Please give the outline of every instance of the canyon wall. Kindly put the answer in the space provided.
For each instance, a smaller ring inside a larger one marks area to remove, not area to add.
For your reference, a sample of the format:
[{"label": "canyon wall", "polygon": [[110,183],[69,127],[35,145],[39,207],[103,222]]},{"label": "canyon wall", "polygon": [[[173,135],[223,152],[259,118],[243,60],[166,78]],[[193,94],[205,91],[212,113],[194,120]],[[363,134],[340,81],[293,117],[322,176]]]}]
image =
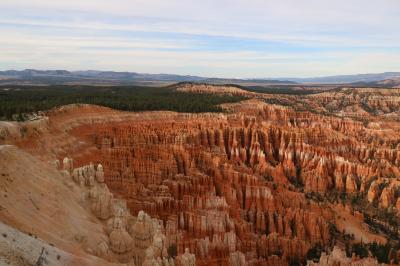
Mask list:
[{"label": "canyon wall", "polygon": [[[374,208],[400,215],[400,124],[395,117],[399,110],[399,96],[397,90],[376,92],[372,95],[369,90],[361,89],[349,93],[347,89],[308,96],[276,96],[277,105],[271,104],[271,96],[245,93],[239,89],[227,87],[221,92],[218,87],[203,86],[182,88],[183,91],[238,94],[253,98],[243,102],[223,105],[230,112],[222,114],[181,114],[166,112],[127,113],[89,105],[78,105],[60,108],[47,113],[48,117],[37,127],[25,126],[23,133],[18,126],[3,129],[5,142],[11,142],[43,158],[60,160],[53,164],[86,191],[84,201],[103,225],[107,237],[92,250],[95,255],[112,262],[121,262],[139,265],[272,265],[305,264],[310,250],[316,246],[322,246],[327,251],[333,248],[344,233],[336,229],[344,210],[360,222],[356,238],[373,233],[364,222],[364,210]],[[324,265],[337,265],[325,254],[321,261],[327,261]],[[386,226],[378,217],[371,217]],[[382,235],[383,242],[391,236]],[[21,132],[16,138],[12,131]],[[285,102],[292,107],[281,106]],[[351,206],[352,200],[359,205]]]}]

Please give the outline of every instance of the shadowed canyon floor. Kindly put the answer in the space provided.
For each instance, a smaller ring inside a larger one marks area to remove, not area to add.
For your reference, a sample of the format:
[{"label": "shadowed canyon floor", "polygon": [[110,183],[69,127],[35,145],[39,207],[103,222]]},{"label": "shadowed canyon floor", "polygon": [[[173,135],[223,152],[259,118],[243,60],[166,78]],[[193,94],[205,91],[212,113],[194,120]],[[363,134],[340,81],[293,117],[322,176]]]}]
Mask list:
[{"label": "shadowed canyon floor", "polygon": [[[357,243],[388,248],[386,262],[397,263],[399,258],[400,204],[400,89],[345,88],[302,96],[265,94],[245,91],[234,87],[186,84],[179,90],[191,93],[224,93],[249,97],[243,102],[223,105],[227,113],[193,114],[166,112],[129,113],[91,105],[70,105],[51,110],[38,120],[27,122],[0,122],[0,211],[1,227],[0,246],[9,246],[0,255],[10,265],[34,265],[39,260],[42,246],[49,253],[43,257],[52,265],[110,265],[120,263],[132,265],[306,265],[371,265],[378,265],[379,254],[369,250],[364,258],[357,257]],[[24,241],[10,245],[15,234],[23,235]]]}]

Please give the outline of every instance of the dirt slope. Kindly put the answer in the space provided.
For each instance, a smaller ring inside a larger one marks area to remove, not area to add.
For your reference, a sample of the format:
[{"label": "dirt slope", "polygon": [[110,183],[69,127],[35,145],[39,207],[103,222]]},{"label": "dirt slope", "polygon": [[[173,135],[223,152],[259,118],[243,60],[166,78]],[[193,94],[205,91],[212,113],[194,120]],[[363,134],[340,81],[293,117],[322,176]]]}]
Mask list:
[{"label": "dirt slope", "polygon": [[[14,232],[10,233],[19,241],[13,243],[23,256],[24,260],[31,262],[38,257],[42,246],[48,249],[50,244],[64,250],[63,260],[70,261],[65,265],[72,265],[74,261],[82,265],[96,265],[100,260],[102,265],[106,265],[106,262],[91,256],[84,252],[91,248],[104,237],[101,225],[97,219],[80,204],[82,190],[69,179],[63,177],[57,170],[50,165],[23,151],[14,146],[8,145],[1,145],[0,150],[0,220],[24,233]],[[11,232],[6,225],[1,224],[1,232],[7,235]],[[48,243],[35,238],[46,239]],[[2,246],[5,240],[2,235]],[[70,251],[74,256],[68,255]],[[48,265],[56,265],[52,263]]]}]

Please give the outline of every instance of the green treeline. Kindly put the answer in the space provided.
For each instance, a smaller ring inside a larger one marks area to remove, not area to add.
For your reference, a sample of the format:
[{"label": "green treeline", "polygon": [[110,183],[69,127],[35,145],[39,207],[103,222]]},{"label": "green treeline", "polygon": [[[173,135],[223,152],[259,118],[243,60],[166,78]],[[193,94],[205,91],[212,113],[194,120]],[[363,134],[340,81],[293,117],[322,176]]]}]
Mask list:
[{"label": "green treeline", "polygon": [[51,108],[68,104],[79,103],[94,104],[109,107],[120,110],[131,111],[164,110],[182,112],[200,113],[201,112],[222,112],[223,110],[218,104],[241,101],[246,98],[238,96],[222,95],[203,94],[179,92],[172,87],[143,87],[135,86],[123,87],[75,86],[4,86],[0,88],[0,120],[23,120],[23,114],[51,109]]}]

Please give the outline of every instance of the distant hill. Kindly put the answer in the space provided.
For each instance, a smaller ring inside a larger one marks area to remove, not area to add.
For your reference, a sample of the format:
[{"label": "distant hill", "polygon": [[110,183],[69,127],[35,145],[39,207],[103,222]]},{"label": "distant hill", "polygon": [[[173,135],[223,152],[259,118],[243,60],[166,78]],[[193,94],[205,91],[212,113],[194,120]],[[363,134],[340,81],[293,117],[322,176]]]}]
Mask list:
[{"label": "distant hill", "polygon": [[362,82],[366,83],[382,81],[383,80],[396,78],[400,78],[400,72],[386,72],[382,73],[368,74],[344,75],[328,76],[323,77],[305,78],[282,78],[285,80],[301,83],[333,83],[335,84],[340,83],[351,83]]},{"label": "distant hill", "polygon": [[208,78],[200,81],[203,83],[216,84],[233,84],[245,86],[256,86],[275,85],[292,85],[297,84],[297,82],[285,80],[267,79],[233,79],[213,78]]},{"label": "distant hill", "polygon": [[98,85],[146,85],[159,86],[182,82],[196,82],[222,84],[255,85],[282,84],[294,84],[296,83],[291,81],[244,79],[231,79],[211,78],[186,75],[162,74],[150,74],[130,72],[99,71],[95,70],[81,71],[51,70],[41,70],[27,69],[19,71],[14,70],[0,71],[0,84],[18,84],[41,85],[68,85],[75,84]]},{"label": "distant hill", "polygon": [[0,85],[11,84],[40,85],[116,85],[141,85],[162,86],[180,82],[197,82],[215,84],[233,84],[245,86],[291,85],[304,83],[325,84],[347,84],[371,86],[396,86],[400,85],[400,72],[389,72],[374,74],[343,75],[309,78],[284,78],[242,79],[236,79],[214,78],[187,75],[165,74],[153,74],[130,72],[100,71],[95,70],[79,71],[53,70],[43,70],[27,69],[22,71],[14,70],[0,71]]},{"label": "distant hill", "polygon": [[400,88],[400,77],[395,77],[393,78],[382,80],[376,83],[379,85],[385,86],[387,87],[391,87]]}]

